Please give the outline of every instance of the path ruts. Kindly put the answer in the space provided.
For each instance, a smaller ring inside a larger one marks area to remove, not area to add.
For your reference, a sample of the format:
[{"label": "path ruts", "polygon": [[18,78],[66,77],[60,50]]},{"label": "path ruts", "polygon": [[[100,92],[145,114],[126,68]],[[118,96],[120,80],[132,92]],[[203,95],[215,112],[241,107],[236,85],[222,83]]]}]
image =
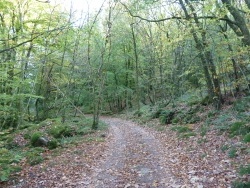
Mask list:
[{"label": "path ruts", "polygon": [[89,180],[90,184],[86,185],[87,188],[134,188],[149,188],[157,187],[161,188],[172,187],[179,187],[173,176],[170,172],[163,156],[166,152],[159,141],[151,134],[141,127],[130,121],[123,120],[116,118],[103,118],[102,120],[106,122],[110,126],[109,147],[105,154],[105,156],[102,161],[98,164]]}]

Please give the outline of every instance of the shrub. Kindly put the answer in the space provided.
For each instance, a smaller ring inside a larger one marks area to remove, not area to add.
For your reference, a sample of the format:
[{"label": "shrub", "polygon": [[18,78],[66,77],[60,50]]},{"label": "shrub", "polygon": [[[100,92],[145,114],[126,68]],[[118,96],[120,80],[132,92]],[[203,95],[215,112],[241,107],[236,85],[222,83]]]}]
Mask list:
[{"label": "shrub", "polygon": [[43,151],[44,153],[44,149],[40,147],[36,147],[38,148],[31,149],[26,155],[27,161],[30,165],[35,165],[40,163],[44,161],[44,159],[41,154],[42,154]]},{"label": "shrub", "polygon": [[172,120],[174,117],[175,112],[170,110],[165,110],[167,111],[162,111],[159,117],[161,125],[162,124],[170,124]]},{"label": "shrub", "polygon": [[249,128],[245,123],[246,122],[234,122],[236,123],[232,123],[230,126],[229,131],[231,135],[232,136],[239,135],[243,135],[247,134],[250,130],[250,126]]},{"label": "shrub", "polygon": [[40,137],[42,137],[42,133],[40,132],[36,132],[34,133],[33,133],[30,139],[31,145],[33,146],[37,146],[37,143]]},{"label": "shrub", "polygon": [[14,136],[12,135],[7,137],[5,146],[9,149],[11,149],[19,147],[19,146],[14,140]]},{"label": "shrub", "polygon": [[245,135],[243,139],[244,142],[250,142],[250,133],[249,133]]},{"label": "shrub", "polygon": [[75,131],[74,129],[69,127],[70,126],[62,125],[57,125],[59,126],[55,126],[50,129],[49,132],[54,138],[56,138],[69,137],[74,135]]},{"label": "shrub", "polygon": [[48,142],[48,147],[50,150],[54,149],[58,147],[58,143],[57,140],[54,139]]},{"label": "shrub", "polygon": [[11,153],[8,149],[2,148],[0,150],[0,157],[1,155],[0,162],[0,181],[8,181],[9,178],[11,174],[15,172],[20,171],[20,167],[12,164],[16,163],[20,163],[18,162],[23,158],[19,155]]},{"label": "shrub", "polygon": [[152,113],[151,116],[152,119],[159,118],[161,113],[162,113],[163,110],[162,109],[158,109]]}]

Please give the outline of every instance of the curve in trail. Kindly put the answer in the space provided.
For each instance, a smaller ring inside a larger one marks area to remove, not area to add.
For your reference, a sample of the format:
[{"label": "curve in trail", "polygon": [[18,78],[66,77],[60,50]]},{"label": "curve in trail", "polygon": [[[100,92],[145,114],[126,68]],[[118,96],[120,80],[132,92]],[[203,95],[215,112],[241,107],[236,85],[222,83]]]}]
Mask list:
[{"label": "curve in trail", "polygon": [[156,187],[164,188],[169,187],[179,187],[178,183],[167,167],[166,161],[164,161],[164,148],[158,140],[151,134],[141,127],[130,121],[127,121],[116,118],[108,118],[106,117],[101,119],[110,125],[110,140],[109,147],[105,154],[105,157],[98,167],[96,167],[93,174],[90,178],[90,184],[86,187],[91,188],[122,188],[143,187],[147,188]]}]

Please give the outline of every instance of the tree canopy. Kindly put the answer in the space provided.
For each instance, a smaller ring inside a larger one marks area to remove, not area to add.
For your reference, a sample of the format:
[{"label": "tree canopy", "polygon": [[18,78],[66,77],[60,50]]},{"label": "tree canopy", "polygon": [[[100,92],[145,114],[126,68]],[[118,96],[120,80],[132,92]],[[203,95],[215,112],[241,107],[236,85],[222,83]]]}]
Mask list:
[{"label": "tree canopy", "polygon": [[74,13],[63,10],[61,6],[52,4],[48,1],[18,0],[2,0],[0,4],[0,78],[1,82],[0,91],[0,119],[1,129],[11,127],[17,127],[25,121],[40,121],[51,117],[60,116],[64,122],[66,112],[70,110],[77,112],[94,114],[93,128],[97,127],[100,113],[107,112],[119,112],[126,109],[137,109],[139,114],[141,104],[153,104],[164,101],[173,100],[185,94],[198,98],[206,98],[219,110],[227,94],[235,96],[249,91],[249,81],[250,77],[249,54],[250,37],[249,26],[249,13],[250,5],[248,0],[242,1],[217,0],[207,1],[196,1],[186,0],[170,1],[152,0],[107,1],[98,12],[86,15],[81,18],[77,18]]}]

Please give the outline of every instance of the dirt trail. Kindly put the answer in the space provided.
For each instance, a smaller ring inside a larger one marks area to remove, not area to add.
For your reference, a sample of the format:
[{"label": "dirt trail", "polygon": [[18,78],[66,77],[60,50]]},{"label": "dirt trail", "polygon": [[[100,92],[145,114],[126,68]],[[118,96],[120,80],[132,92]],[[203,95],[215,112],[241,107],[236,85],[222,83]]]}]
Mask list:
[{"label": "dirt trail", "polygon": [[109,147],[105,154],[105,156],[98,166],[94,170],[93,176],[88,178],[90,184],[85,187],[92,188],[124,188],[141,187],[145,188],[158,187],[162,188],[171,187],[178,187],[179,182],[177,180],[170,172],[168,168],[167,163],[164,159],[164,153],[166,153],[165,149],[157,139],[151,134],[131,121],[127,121],[116,118],[103,118],[102,120],[110,125],[110,134],[108,139],[110,140]]},{"label": "dirt trail", "polygon": [[[100,188],[152,188],[156,187],[161,188],[209,188],[213,187],[226,188],[232,187],[232,183],[239,180],[247,182],[250,180],[249,175],[241,176],[236,172],[242,164],[248,164],[250,160],[248,153],[243,150],[241,154],[233,158],[219,148],[223,146],[230,146],[235,147],[241,144],[241,148],[248,148],[250,145],[240,143],[239,137],[228,140],[227,136],[220,134],[215,130],[211,130],[203,136],[198,134],[187,139],[179,139],[177,134],[171,131],[171,127],[165,127],[166,130],[159,132],[147,127],[142,127],[131,121],[122,120],[117,118],[103,117],[102,120],[109,124],[109,133],[104,142],[95,141],[78,143],[75,147],[69,147],[64,149],[60,154],[55,156],[52,151],[43,152],[43,157],[47,159],[43,163],[33,166],[24,166],[23,170],[20,172],[17,180],[7,182],[4,186],[0,184],[0,187],[13,188]],[[90,137],[96,138],[102,136],[103,132],[97,132]],[[152,122],[157,126],[156,122]],[[160,125],[161,129],[164,126]]]}]

